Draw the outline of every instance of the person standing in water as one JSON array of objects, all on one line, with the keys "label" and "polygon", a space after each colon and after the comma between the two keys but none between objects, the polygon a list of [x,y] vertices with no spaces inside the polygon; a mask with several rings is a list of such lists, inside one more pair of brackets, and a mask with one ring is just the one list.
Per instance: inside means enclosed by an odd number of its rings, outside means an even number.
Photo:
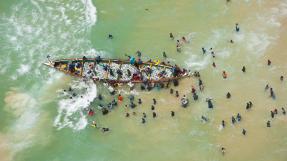
[{"label": "person standing in water", "polygon": [[253,104],[250,100],[248,103],[249,103],[250,109],[253,105]]},{"label": "person standing in water", "polygon": [[198,95],[195,93],[193,93],[193,98],[195,101],[198,100]]},{"label": "person standing in water", "polygon": [[174,91],[171,87],[170,92],[170,94],[173,94],[173,90]]},{"label": "person standing in water", "polygon": [[182,40],[184,43],[187,43],[187,41],[185,37],[183,35]]},{"label": "person standing in water", "polygon": [[215,52],[213,51],[211,51],[211,54],[214,59],[215,57]]},{"label": "person standing in water", "polygon": [[97,125],[96,121],[92,121],[92,127],[97,127]]},{"label": "person standing in water", "polygon": [[265,91],[269,89],[269,84],[266,84],[265,89]]},{"label": "person standing in water", "polygon": [[140,97],[138,100],[138,104],[142,104],[142,101]]},{"label": "person standing in water", "polygon": [[145,118],[142,118],[142,124],[145,124],[146,122]]},{"label": "person standing in water", "polygon": [[163,56],[166,60],[167,56],[165,50],[163,53]]},{"label": "person standing in water", "polygon": [[253,105],[251,101],[250,101],[248,102],[247,102],[246,106],[246,110],[252,109],[251,108]]},{"label": "person standing in water", "polygon": [[145,112],[143,112],[143,118],[146,118],[147,116]]},{"label": "person standing in water", "polygon": [[271,96],[274,100],[275,99],[275,95],[273,89],[274,88],[270,88],[270,98]]},{"label": "person standing in water", "polygon": [[179,97],[179,93],[180,92],[176,91],[176,97]]},{"label": "person standing in water", "polygon": [[226,121],[222,120],[221,125],[224,129],[225,127],[225,122]]},{"label": "person standing in water", "polygon": [[174,117],[175,116],[175,112],[173,111],[171,111],[171,117]]},{"label": "person standing in water", "polygon": [[108,34],[108,38],[111,39],[113,39],[113,35],[112,34]]},{"label": "person standing in water", "polygon": [[237,32],[241,31],[240,30],[238,23],[236,23],[235,26],[236,33]]},{"label": "person standing in water", "polygon": [[245,135],[246,135],[246,131],[247,132],[243,127],[242,134]]},{"label": "person standing in water", "polygon": [[169,33],[169,37],[173,40],[174,40],[174,37],[172,33]]},{"label": "person standing in water", "polygon": [[208,118],[202,115],[201,117],[202,121],[207,122],[208,122]]},{"label": "person standing in water", "polygon": [[203,55],[206,53],[206,49],[203,47],[202,46],[202,51]]},{"label": "person standing in water", "polygon": [[248,102],[246,105],[246,110],[249,110],[250,108],[250,106]]},{"label": "person standing in water", "polygon": [[221,151],[222,155],[226,155],[225,154],[226,151],[224,147],[221,147]]},{"label": "person standing in water", "polygon": [[120,93],[118,96],[118,101],[121,102],[123,101],[123,95],[122,97]]},{"label": "person standing in water", "polygon": [[267,127],[271,127],[271,123],[268,119],[267,123]]},{"label": "person standing in water", "polygon": [[246,71],[246,67],[244,65],[242,68],[242,72],[245,73]]},{"label": "person standing in water", "polygon": [[249,110],[251,108],[249,102],[247,102],[246,105],[246,110]]},{"label": "person standing in water", "polygon": [[229,99],[231,98],[231,95],[229,91],[226,95],[226,98]]},{"label": "person standing in water", "polygon": [[240,114],[238,113],[236,117],[238,122],[240,122],[242,118]]},{"label": "person standing in water", "polygon": [[136,53],[139,59],[140,58],[141,58],[142,53],[138,50]]},{"label": "person standing in water", "polygon": [[236,120],[234,116],[232,116],[231,120],[233,125],[234,124],[236,123]]},{"label": "person standing in water", "polygon": [[155,98],[153,98],[153,103],[155,106],[157,102]]},{"label": "person standing in water", "polygon": [[101,94],[99,94],[98,97],[99,100],[103,100],[103,98]]},{"label": "person standing in water", "polygon": [[267,61],[267,65],[270,66],[271,64],[271,60],[268,59]]},{"label": "person standing in water", "polygon": [[274,111],[274,115],[275,113],[277,116],[278,112],[278,111],[275,107]]},{"label": "person standing in water", "polygon": [[211,100],[211,98],[207,98],[206,101],[208,104],[208,108],[213,108],[213,104]]},{"label": "person standing in water", "polygon": [[132,102],[134,101],[134,95],[129,95],[128,97],[131,103]]},{"label": "person standing in water", "polygon": [[274,118],[274,114],[275,115],[273,111],[270,111],[271,117],[272,118]]},{"label": "person standing in water", "polygon": [[222,75],[222,76],[225,80],[227,78],[227,74],[226,71],[223,70]]},{"label": "person standing in water", "polygon": [[196,93],[196,90],[193,85],[191,91],[192,93]]},{"label": "person standing in water", "polygon": [[153,114],[153,118],[157,117],[157,115],[154,111]]},{"label": "person standing in water", "polygon": [[283,82],[284,78],[285,77],[281,76],[280,77],[281,82]]},{"label": "person standing in water", "polygon": [[285,108],[282,107],[281,110],[282,108],[282,114],[285,115],[286,115],[286,112]]},{"label": "person standing in water", "polygon": [[176,50],[179,54],[181,52],[181,48],[179,44],[177,44],[176,46]]},{"label": "person standing in water", "polygon": [[200,91],[203,91],[204,87],[203,83],[201,79],[199,79],[199,87]]}]

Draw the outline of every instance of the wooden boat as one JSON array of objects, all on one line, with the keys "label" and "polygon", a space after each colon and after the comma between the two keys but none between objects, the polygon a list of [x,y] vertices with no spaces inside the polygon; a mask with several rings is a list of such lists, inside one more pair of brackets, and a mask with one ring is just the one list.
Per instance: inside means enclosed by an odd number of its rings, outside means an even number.
[{"label": "wooden boat", "polygon": [[123,83],[156,83],[167,82],[180,79],[189,76],[189,74],[186,69],[181,69],[175,65],[174,66],[158,61],[149,61],[145,62],[137,61],[131,62],[131,60],[106,59],[100,57],[92,58],[88,58],[85,57],[81,58],[74,58],[68,59],[50,60],[44,64],[50,67],[60,71],[64,73],[75,77],[92,79],[95,81],[99,81],[106,82],[110,84]]}]

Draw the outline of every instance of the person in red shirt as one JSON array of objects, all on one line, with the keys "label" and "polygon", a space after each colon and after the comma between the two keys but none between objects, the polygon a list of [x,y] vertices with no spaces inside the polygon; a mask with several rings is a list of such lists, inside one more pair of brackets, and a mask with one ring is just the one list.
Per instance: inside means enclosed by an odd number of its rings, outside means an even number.
[{"label": "person in red shirt", "polygon": [[122,102],[123,100],[123,95],[122,97],[119,93],[118,97],[118,101]]}]

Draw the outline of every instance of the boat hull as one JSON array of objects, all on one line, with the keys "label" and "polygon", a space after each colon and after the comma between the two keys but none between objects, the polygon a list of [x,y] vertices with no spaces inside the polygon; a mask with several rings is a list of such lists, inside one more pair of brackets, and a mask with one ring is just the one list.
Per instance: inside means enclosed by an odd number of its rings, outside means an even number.
[{"label": "boat hull", "polygon": [[[64,59],[49,61],[43,64],[47,66],[53,68],[66,74],[74,77],[83,78],[87,78],[87,73],[86,75],[87,70],[87,66],[96,66],[98,65],[100,69],[102,65],[103,66],[110,66],[114,64],[119,65],[119,69],[124,66],[132,67],[129,69],[136,69],[139,74],[145,73],[145,69],[155,69],[160,71],[164,73],[170,72],[174,67],[173,65],[167,64],[163,62],[159,64],[159,61],[153,61],[143,62],[140,64],[130,64],[129,60],[109,59],[102,59],[98,60],[95,58],[76,58],[74,59]],[[160,77],[155,76],[147,75],[145,79],[135,79],[131,78],[124,79],[114,78],[112,79],[108,77],[112,74],[104,70],[109,76],[105,77],[90,77],[96,82],[106,82],[111,84],[122,83],[124,84],[129,83],[159,83],[168,82],[180,79],[189,76],[186,70],[180,72],[175,76],[170,74]],[[100,73],[98,69],[93,69],[94,73]],[[71,68],[71,64],[76,64],[76,67]]]}]

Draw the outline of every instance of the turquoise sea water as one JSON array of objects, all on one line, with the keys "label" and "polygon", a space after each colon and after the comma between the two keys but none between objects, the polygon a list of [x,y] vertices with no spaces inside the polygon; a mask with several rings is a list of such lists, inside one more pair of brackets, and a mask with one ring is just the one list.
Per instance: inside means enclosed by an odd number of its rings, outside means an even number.
[{"label": "turquoise sea water", "polygon": [[[286,82],[279,82],[279,76],[286,74],[285,70],[284,43],[287,9],[286,1],[251,1],[245,0],[228,2],[221,0],[206,1],[202,0],[157,1],[151,0],[146,1],[58,0],[36,0],[10,1],[0,0],[0,84],[0,160],[33,161],[41,160],[48,161],[83,160],[87,161],[168,160],[202,160],[215,161],[224,160],[285,161],[287,142],[286,116],[281,114],[272,120],[272,129],[266,129],[266,121],[270,119],[270,110],[286,106]],[[103,85],[84,82],[57,72],[42,65],[48,54],[52,59],[100,55],[112,58],[124,58],[124,54],[134,54],[138,50],[142,51],[144,59],[162,59],[162,52],[166,51],[169,61],[192,70],[200,70],[205,86],[205,91],[199,94],[200,98],[198,102],[192,101],[187,109],[180,108],[178,99],[170,95],[168,89],[155,90],[148,92],[133,91],[137,98],[142,98],[144,103],[133,110],[124,108],[130,91],[124,86],[121,90],[126,100],[106,116],[102,116],[96,109],[100,103],[105,104],[113,99]],[[182,80],[179,87],[171,87],[178,89],[181,95],[186,94],[191,99],[190,88],[198,84],[196,79]],[[182,53],[176,53],[175,42],[168,38],[171,31],[178,40],[184,35],[190,42],[183,46]],[[267,82],[274,87],[277,99],[272,101],[263,90]],[[243,115],[243,122],[232,126],[229,118],[239,112]],[[96,120],[100,127],[109,127],[112,131],[104,133],[90,126],[91,120]],[[79,95],[71,101],[63,91],[71,86]],[[157,118],[153,120],[150,108],[153,97],[159,101],[156,106]],[[216,58],[201,53],[201,47],[213,48],[216,54]],[[208,96],[214,98],[216,109],[208,110],[205,100]],[[251,99],[255,105],[252,111],[246,112],[245,103]],[[96,116],[88,117],[85,108],[89,107],[96,110]],[[143,111],[148,115],[147,124],[140,124]],[[222,119],[227,121],[227,128],[220,130],[219,126]],[[225,69],[229,75],[228,80],[222,80],[221,73]],[[207,116],[211,121],[204,124],[201,120],[201,115]],[[234,32],[235,23],[239,23],[241,29],[239,33]],[[227,102],[225,95],[230,90],[233,98]],[[272,67],[266,67],[266,59],[272,59]],[[241,136],[242,127],[248,130],[247,136]],[[242,64],[248,68],[244,76],[241,71]],[[176,118],[170,118],[170,110],[176,111]],[[220,149],[223,145],[226,149],[226,155],[222,156]],[[100,93],[104,95],[104,102],[95,97]],[[114,34],[114,40],[107,39],[107,34]],[[214,70],[211,65],[213,61],[218,65]],[[126,112],[131,114],[130,118],[125,117]],[[234,44],[229,43],[230,39],[234,40]],[[131,112],[136,112],[135,117]]]}]

